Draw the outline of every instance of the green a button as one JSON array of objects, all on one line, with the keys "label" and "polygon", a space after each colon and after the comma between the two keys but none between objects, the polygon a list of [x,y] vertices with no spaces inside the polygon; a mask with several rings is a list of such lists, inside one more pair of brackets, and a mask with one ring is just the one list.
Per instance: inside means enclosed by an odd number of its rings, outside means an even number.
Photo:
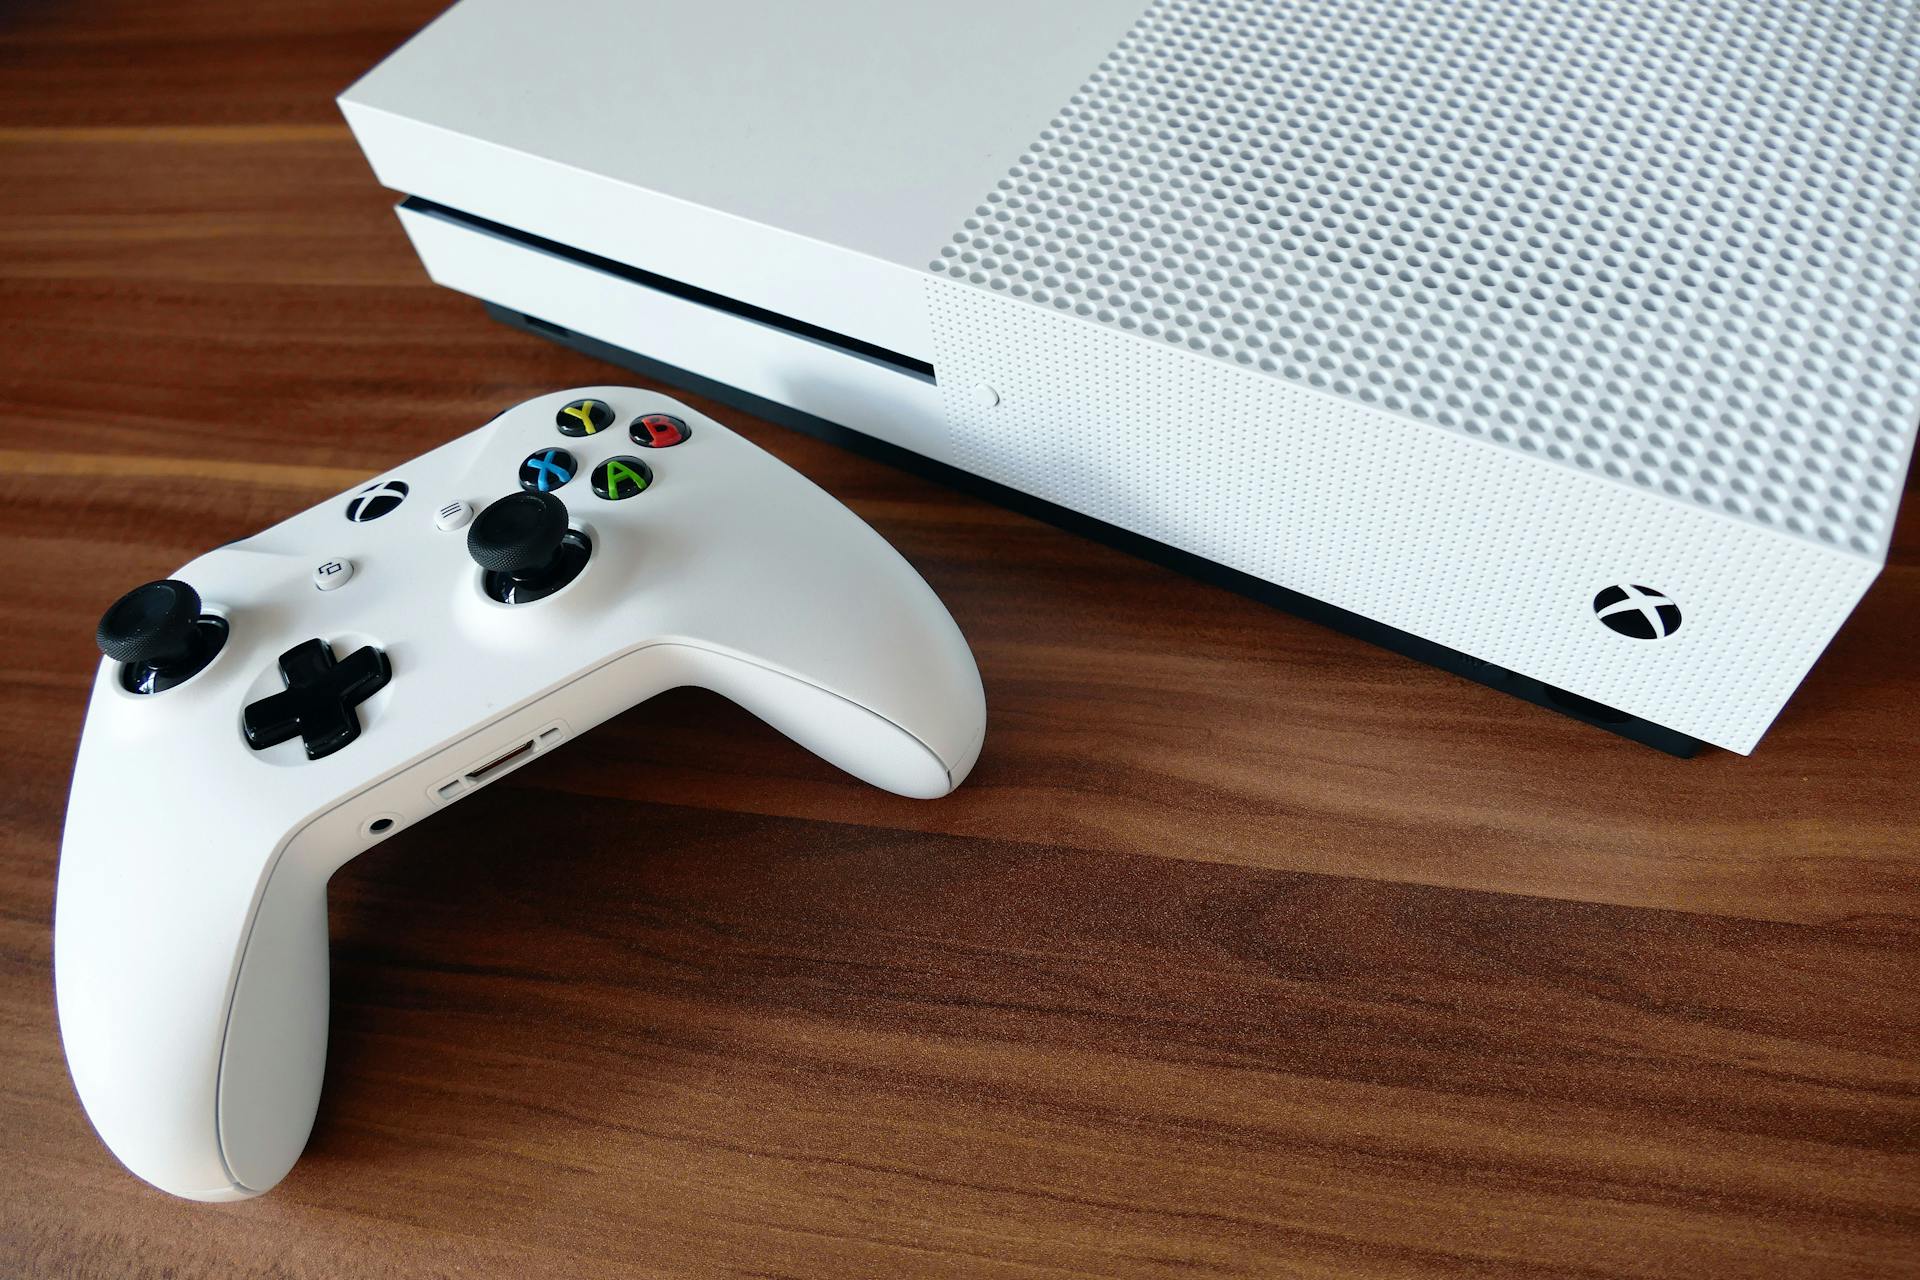
[{"label": "green a button", "polygon": [[594,493],[602,499],[622,501],[646,490],[653,483],[653,473],[646,463],[632,456],[618,456],[600,463],[592,472],[591,483]]}]

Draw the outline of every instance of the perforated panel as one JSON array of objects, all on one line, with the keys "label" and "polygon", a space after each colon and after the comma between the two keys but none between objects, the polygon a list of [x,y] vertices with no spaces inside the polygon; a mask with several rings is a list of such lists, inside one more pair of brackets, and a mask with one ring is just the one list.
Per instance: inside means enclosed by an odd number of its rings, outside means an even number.
[{"label": "perforated panel", "polygon": [[[935,273],[1023,304],[1436,426],[1630,487],[1867,556],[1882,557],[1920,412],[1920,98],[1920,25],[1913,0],[1291,0],[1284,4],[1158,0],[931,265]],[[1208,478],[1186,496],[1200,525],[1225,493]]]},{"label": "perforated panel", "polygon": [[[1485,442],[1406,422],[1380,410],[964,284],[929,277],[926,285],[955,462],[986,477],[1737,751],[1750,750],[1875,574],[1875,562]],[[1642,640],[1612,630],[1593,613],[1596,594],[1615,584],[1646,584],[1679,604],[1685,621],[1665,639]]]}]

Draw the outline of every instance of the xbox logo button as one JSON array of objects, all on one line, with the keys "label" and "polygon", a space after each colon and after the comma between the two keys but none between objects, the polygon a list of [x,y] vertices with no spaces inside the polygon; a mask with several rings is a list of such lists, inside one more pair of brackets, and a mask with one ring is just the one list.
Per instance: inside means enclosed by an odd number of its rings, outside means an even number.
[{"label": "xbox logo button", "polygon": [[1591,603],[1594,613],[1610,629],[1622,635],[1637,639],[1652,640],[1665,639],[1680,628],[1682,616],[1678,605],[1661,592],[1643,585],[1612,585],[1598,592]]},{"label": "xbox logo button", "polygon": [[395,480],[369,485],[349,502],[346,512],[347,519],[354,522],[368,522],[379,518],[392,511],[402,502],[409,492],[408,485],[404,481]]}]

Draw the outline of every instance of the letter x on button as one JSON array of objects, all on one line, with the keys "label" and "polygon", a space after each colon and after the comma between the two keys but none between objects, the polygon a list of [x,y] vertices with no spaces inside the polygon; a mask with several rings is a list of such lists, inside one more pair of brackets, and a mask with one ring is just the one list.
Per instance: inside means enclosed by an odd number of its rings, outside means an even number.
[{"label": "letter x on button", "polygon": [[574,477],[577,462],[568,450],[561,448],[550,448],[533,453],[521,464],[519,478],[523,488],[532,491],[549,492],[566,484]]}]

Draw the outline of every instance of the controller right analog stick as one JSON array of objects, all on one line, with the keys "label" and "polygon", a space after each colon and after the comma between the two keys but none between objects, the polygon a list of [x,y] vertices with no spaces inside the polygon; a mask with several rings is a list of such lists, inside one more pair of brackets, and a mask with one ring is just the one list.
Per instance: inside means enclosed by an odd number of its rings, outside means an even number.
[{"label": "controller right analog stick", "polygon": [[574,579],[587,563],[591,548],[584,534],[569,527],[566,505],[552,493],[521,491],[499,499],[485,508],[470,525],[467,541],[469,555],[483,571],[482,585],[488,597],[509,604],[527,603],[555,593]]}]

